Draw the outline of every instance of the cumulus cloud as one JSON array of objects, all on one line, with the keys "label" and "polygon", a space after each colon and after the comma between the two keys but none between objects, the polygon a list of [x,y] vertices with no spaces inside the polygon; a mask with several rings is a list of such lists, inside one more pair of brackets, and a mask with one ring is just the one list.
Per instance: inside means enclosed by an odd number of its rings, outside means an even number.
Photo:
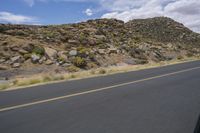
[{"label": "cumulus cloud", "polygon": [[92,16],[93,15],[93,11],[89,8],[85,10],[84,13],[88,16]]},{"label": "cumulus cloud", "polygon": [[50,2],[48,1],[61,2],[65,1],[68,2],[90,2],[97,3],[97,5],[99,5],[98,9],[88,9],[84,12],[89,16],[90,16],[95,13],[100,12],[102,11],[107,13],[102,15],[102,18],[115,18],[126,21],[126,22],[132,19],[145,18],[160,16],[163,16],[170,17],[173,19],[182,23],[193,30],[197,32],[200,32],[200,4],[200,0],[23,0],[25,1],[31,6],[33,6],[35,2]]},{"label": "cumulus cloud", "polygon": [[0,21],[3,22],[11,23],[15,24],[30,23],[37,23],[37,22],[36,18],[28,16],[14,14],[9,12],[0,12]]},{"label": "cumulus cloud", "polygon": [[[137,0],[109,0],[107,1],[109,2],[103,1],[106,2],[104,6],[103,2],[102,5],[105,9],[108,8],[109,12],[104,14],[101,18],[116,18],[122,20],[126,22],[132,19],[145,18],[160,16],[165,16],[170,17],[178,21],[183,23],[187,26],[193,30],[197,32],[200,32],[200,5],[200,1],[198,0],[189,0],[191,1],[185,0],[142,0],[138,2]],[[110,3],[114,2],[113,3],[113,4]]]}]

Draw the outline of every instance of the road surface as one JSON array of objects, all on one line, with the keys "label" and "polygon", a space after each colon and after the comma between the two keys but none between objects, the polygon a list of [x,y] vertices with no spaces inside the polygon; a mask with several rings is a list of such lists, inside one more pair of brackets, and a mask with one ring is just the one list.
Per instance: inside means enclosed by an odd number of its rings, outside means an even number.
[{"label": "road surface", "polygon": [[3,133],[193,133],[200,113],[200,60],[192,62],[169,66],[138,71],[111,75],[85,79],[32,87],[24,89],[2,92],[0,92],[0,132]]}]

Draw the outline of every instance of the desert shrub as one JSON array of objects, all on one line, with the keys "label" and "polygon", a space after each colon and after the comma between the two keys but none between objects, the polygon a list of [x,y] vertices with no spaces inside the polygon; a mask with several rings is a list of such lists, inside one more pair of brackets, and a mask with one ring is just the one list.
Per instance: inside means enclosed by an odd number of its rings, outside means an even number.
[{"label": "desert shrub", "polygon": [[45,76],[44,75],[43,82],[47,82],[52,80],[53,79],[49,76]]},{"label": "desert shrub", "polygon": [[25,32],[21,31],[16,31],[14,34],[18,36],[27,36],[27,34]]},{"label": "desert shrub", "polygon": [[99,66],[97,64],[93,62],[89,62],[88,64],[87,62],[87,66],[89,69],[93,68],[97,68]]},{"label": "desert shrub", "polygon": [[38,46],[34,46],[34,50],[33,48],[32,53],[39,55],[44,55],[45,53],[45,49],[42,47]]},{"label": "desert shrub", "polygon": [[75,57],[72,61],[72,62],[75,66],[83,68],[84,67],[88,64],[87,63],[85,59],[80,57]]},{"label": "desert shrub", "polygon": [[90,50],[88,48],[82,47],[80,47],[77,49],[78,51],[79,56],[84,58],[88,56]]},{"label": "desert shrub", "polygon": [[64,76],[60,75],[55,75],[57,76],[53,76],[52,78],[54,81],[59,80],[64,80],[66,78]]},{"label": "desert shrub", "polygon": [[99,70],[99,74],[105,74],[106,72],[106,70],[102,68]]},{"label": "desert shrub", "polygon": [[78,67],[74,66],[69,66],[67,69],[68,72],[76,72],[80,70]]},{"label": "desert shrub", "polygon": [[179,55],[180,56],[177,56],[178,61],[179,60],[183,59],[183,56]]},{"label": "desert shrub", "polygon": [[91,70],[90,73],[90,74],[94,74],[92,75],[96,74],[96,71],[95,70]]},{"label": "desert shrub", "polygon": [[9,30],[9,28],[3,25],[0,25],[0,33],[2,33],[8,30]]},{"label": "desert shrub", "polygon": [[136,36],[133,38],[135,43],[140,43],[141,42],[141,38]]},{"label": "desert shrub", "polygon": [[29,83],[30,82],[29,84],[34,84],[41,83],[41,80],[39,79],[30,79]]},{"label": "desert shrub", "polygon": [[188,57],[192,57],[193,55],[193,53],[192,52],[188,52],[187,55]]},{"label": "desert shrub", "polygon": [[0,84],[0,90],[3,90],[9,88],[9,84]]},{"label": "desert shrub", "polygon": [[31,58],[31,54],[24,54],[23,56],[25,59],[26,60],[30,58]]},{"label": "desert shrub", "polygon": [[89,55],[88,55],[90,60],[95,61],[95,54],[93,53],[89,53]]}]

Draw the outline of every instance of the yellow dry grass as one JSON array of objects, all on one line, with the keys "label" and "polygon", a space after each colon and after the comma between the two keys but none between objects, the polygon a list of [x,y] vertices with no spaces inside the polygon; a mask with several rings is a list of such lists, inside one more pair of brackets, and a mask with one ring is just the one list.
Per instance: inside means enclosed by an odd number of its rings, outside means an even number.
[{"label": "yellow dry grass", "polygon": [[85,71],[81,71],[72,73],[59,74],[55,75],[49,74],[31,75],[31,77],[21,78],[17,78],[10,83],[0,85],[0,90],[4,90],[8,89],[9,90],[23,88],[30,86],[40,85],[43,84],[59,82],[69,80],[79,79],[93,77],[104,75],[119,73],[133,71],[158,67],[169,65],[176,64],[189,61],[199,60],[200,58],[194,57],[196,58],[192,57],[191,58],[187,58],[179,60],[175,60],[159,62],[160,63],[151,62],[147,64],[141,65],[134,65],[116,66],[112,66],[104,68],[99,68]]}]

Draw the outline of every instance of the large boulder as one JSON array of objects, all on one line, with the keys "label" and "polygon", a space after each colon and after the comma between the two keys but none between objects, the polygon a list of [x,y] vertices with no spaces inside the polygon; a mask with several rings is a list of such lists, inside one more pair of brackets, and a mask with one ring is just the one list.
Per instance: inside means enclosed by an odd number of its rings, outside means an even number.
[{"label": "large boulder", "polygon": [[45,52],[49,59],[54,60],[56,57],[57,59],[57,51],[54,49],[47,47],[43,48],[45,49]]}]

